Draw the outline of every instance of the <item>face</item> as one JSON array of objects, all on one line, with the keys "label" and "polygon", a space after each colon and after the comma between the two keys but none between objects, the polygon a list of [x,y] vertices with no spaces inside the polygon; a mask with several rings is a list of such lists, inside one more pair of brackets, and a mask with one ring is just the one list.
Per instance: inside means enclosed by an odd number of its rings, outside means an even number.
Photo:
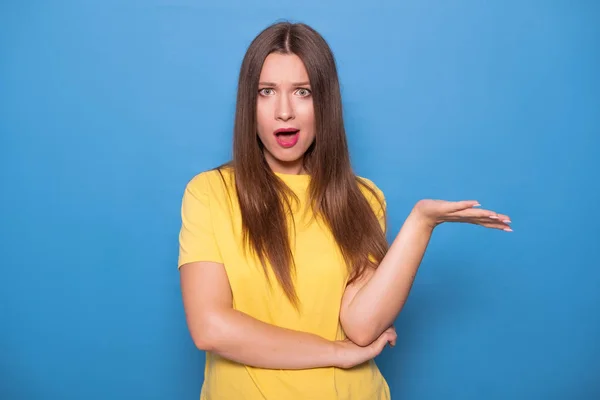
[{"label": "face", "polygon": [[257,99],[257,124],[259,137],[264,146],[265,158],[272,169],[276,172],[294,174],[303,173],[302,164],[304,154],[315,139],[315,125],[312,93],[308,75],[303,62],[297,55],[272,53],[265,59],[259,79],[259,91]]}]

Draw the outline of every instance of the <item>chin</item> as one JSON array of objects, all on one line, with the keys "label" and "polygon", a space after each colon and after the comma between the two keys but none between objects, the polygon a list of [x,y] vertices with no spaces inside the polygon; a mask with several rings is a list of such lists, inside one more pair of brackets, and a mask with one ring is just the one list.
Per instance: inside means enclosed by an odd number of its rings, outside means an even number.
[{"label": "chin", "polygon": [[303,158],[304,152],[300,149],[294,148],[287,151],[281,151],[281,149],[277,149],[277,151],[272,151],[268,150],[272,158],[279,162],[286,163],[294,163],[299,161]]},{"label": "chin", "polygon": [[290,154],[286,155],[274,155],[276,156],[274,158],[278,161],[286,163],[292,163],[300,161],[302,158],[302,154],[298,155],[299,154],[288,155]]}]

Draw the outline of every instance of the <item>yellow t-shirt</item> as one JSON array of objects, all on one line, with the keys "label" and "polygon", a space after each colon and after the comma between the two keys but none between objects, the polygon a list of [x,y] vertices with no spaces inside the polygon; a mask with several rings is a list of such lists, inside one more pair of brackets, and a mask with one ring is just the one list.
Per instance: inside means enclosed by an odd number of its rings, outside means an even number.
[{"label": "yellow t-shirt", "polygon": [[[307,204],[306,198],[310,175],[277,174],[298,196],[301,201],[300,207],[294,210],[295,230],[292,252],[296,263],[296,277],[295,286],[302,310],[299,314],[288,301],[274,276],[270,275],[272,286],[268,285],[262,266],[256,260],[245,258],[242,246],[241,216],[233,183],[234,175],[228,168],[222,171],[229,188],[229,195],[218,171],[212,170],[198,174],[186,185],[182,205],[182,224],[180,236],[179,266],[193,261],[212,261],[224,264],[232,290],[234,308],[264,322],[286,328],[315,334],[329,340],[343,340],[345,336],[339,321],[340,305],[348,275],[341,253],[330,232],[318,220],[303,212]],[[390,399],[389,388],[373,359],[352,369],[342,369],[333,367],[298,370],[276,370],[251,367],[227,360],[214,353],[206,352],[205,377],[200,396],[201,400],[384,400]],[[384,227],[383,213],[379,203],[367,190],[363,189]],[[363,178],[365,182],[373,187],[383,200],[383,194],[371,181]]]}]

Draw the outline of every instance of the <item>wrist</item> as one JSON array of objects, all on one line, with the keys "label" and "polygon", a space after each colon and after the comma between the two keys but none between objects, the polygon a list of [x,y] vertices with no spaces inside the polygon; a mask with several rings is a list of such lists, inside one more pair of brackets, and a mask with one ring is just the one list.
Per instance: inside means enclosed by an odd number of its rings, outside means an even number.
[{"label": "wrist", "polygon": [[347,358],[349,357],[348,350],[348,344],[352,343],[348,339],[335,341],[330,342],[331,346],[330,346],[332,357],[330,365],[336,368],[346,369],[353,366],[352,362]]},{"label": "wrist", "polygon": [[329,364],[334,367],[339,368],[343,368],[343,346],[341,346],[341,342],[337,341],[329,341],[328,356]]},{"label": "wrist", "polygon": [[419,203],[416,204],[409,215],[406,222],[413,224],[422,230],[431,231],[438,225],[442,222],[435,219],[423,213],[419,206]]}]

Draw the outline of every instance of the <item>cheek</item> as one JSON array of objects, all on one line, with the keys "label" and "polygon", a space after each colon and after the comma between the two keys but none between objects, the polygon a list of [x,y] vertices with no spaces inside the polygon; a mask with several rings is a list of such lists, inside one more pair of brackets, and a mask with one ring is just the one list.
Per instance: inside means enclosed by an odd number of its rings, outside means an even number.
[{"label": "cheek", "polygon": [[257,125],[259,132],[260,135],[264,134],[266,130],[267,131],[269,130],[269,126],[271,122],[272,118],[269,118],[268,110],[264,107],[257,107]]},{"label": "cheek", "polygon": [[302,102],[297,105],[296,111],[297,117],[301,118],[303,122],[308,123],[312,123],[314,120],[314,110],[312,102],[306,101],[307,102]]}]

